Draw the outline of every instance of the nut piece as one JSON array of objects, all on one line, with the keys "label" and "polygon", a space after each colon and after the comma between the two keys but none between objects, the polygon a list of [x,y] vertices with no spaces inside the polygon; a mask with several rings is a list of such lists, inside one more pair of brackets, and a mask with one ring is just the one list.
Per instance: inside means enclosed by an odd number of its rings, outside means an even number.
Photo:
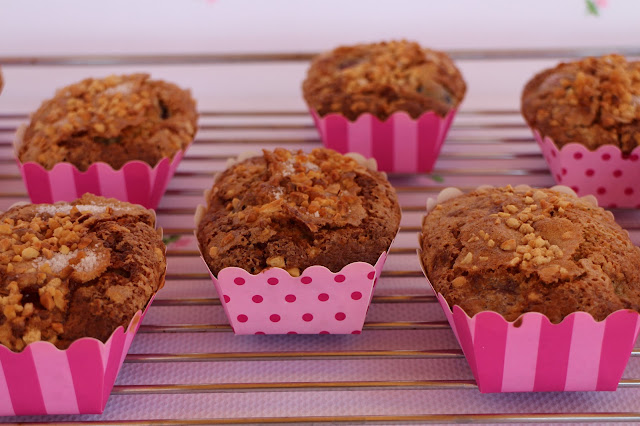
[{"label": "nut piece", "polygon": [[32,247],[28,247],[23,250],[21,255],[23,259],[28,260],[30,260],[38,257],[39,256],[39,252],[35,249]]},{"label": "nut piece", "polygon": [[466,256],[462,259],[461,264],[468,264],[472,262],[473,258],[473,256],[471,252],[468,252]]},{"label": "nut piece", "polygon": [[505,241],[500,245],[500,248],[505,251],[510,251],[515,250],[516,246],[516,242],[514,239],[510,239]]},{"label": "nut piece", "polygon": [[266,261],[267,265],[268,265],[272,267],[284,268],[285,266],[285,261],[283,257],[281,256],[275,256],[268,258]]},{"label": "nut piece", "polygon": [[516,229],[520,227],[521,223],[518,219],[514,218],[509,218],[506,222],[506,224],[509,228]]},{"label": "nut piece", "polygon": [[463,276],[458,276],[460,277],[456,277],[451,283],[454,287],[459,287],[464,286],[467,282],[466,278]]}]

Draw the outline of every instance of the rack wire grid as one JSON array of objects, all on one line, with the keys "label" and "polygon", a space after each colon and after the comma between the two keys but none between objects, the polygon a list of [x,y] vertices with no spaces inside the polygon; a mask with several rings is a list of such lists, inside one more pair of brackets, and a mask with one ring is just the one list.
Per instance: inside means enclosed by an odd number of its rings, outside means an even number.
[{"label": "rack wire grid", "polygon": [[[398,193],[403,215],[400,230],[379,283],[361,336],[234,336],[192,236],[194,208],[203,201],[202,190],[211,186],[213,173],[223,169],[227,158],[248,150],[279,147],[310,149],[321,145],[308,112],[302,108],[291,109],[276,97],[270,100],[269,109],[202,109],[198,136],[180,166],[157,211],[159,226],[178,239],[168,246],[168,270],[166,284],[152,305],[125,361],[103,415],[7,417],[0,422],[80,422],[90,424],[159,424],[354,423],[408,424],[413,423],[632,422],[640,422],[640,348],[635,349],[617,392],[592,393],[480,394],[458,344],[421,273],[415,251],[419,227],[427,199],[449,185],[469,190],[480,184],[549,186],[555,184],[537,146],[517,109],[462,109],[456,119],[432,175],[393,175],[389,177]],[[178,66],[178,73],[202,66],[212,70],[232,64],[248,70],[269,66],[277,73],[291,64],[303,71],[312,54],[271,54],[252,54],[147,56],[0,57],[6,73],[17,69],[35,79],[48,77],[53,69],[69,78],[105,67],[114,72],[130,72],[133,67]],[[0,113],[0,211],[28,198],[13,157],[12,140],[16,127],[28,119],[27,111]],[[603,53],[613,49],[590,50],[478,50],[449,52],[457,61],[478,61],[491,67],[499,61],[556,60]],[[635,244],[640,243],[640,211],[614,210],[617,221],[628,230]],[[638,56],[640,51],[616,49],[630,56]],[[242,81],[230,80],[231,90]]]}]

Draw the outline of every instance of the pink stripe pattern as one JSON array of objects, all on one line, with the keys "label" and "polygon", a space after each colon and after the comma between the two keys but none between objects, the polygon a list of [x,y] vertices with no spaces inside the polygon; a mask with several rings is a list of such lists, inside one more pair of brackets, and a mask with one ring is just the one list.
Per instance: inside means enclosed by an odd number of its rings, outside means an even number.
[{"label": "pink stripe pattern", "polygon": [[395,112],[385,122],[370,114],[362,114],[354,122],[339,114],[331,114],[321,117],[312,109],[311,113],[321,138],[326,147],[342,153],[357,152],[367,157],[372,156],[377,160],[379,170],[396,173],[423,173],[432,171],[457,110],[452,110],[444,118],[432,112],[425,113],[416,119],[411,118],[406,112]]},{"label": "pink stripe pattern", "polygon": [[630,155],[624,155],[618,146],[604,145],[593,151],[588,150],[584,145],[577,143],[569,143],[559,149],[553,140],[547,137],[543,137],[538,131],[533,130],[534,136],[556,182],[572,188],[580,196],[591,195],[595,196],[600,206],[612,208],[640,208],[640,189],[637,184],[640,179],[640,147],[635,148]]},{"label": "pink stripe pattern", "polygon": [[525,313],[517,321],[509,322],[496,312],[488,311],[480,312],[471,318],[458,306],[450,307],[442,294],[437,293],[437,298],[461,346],[482,393],[503,392],[559,391],[611,391],[616,389],[624,371],[637,337],[640,323],[640,314],[630,310],[620,310],[612,313],[605,320],[598,322],[587,312],[576,312],[569,315],[560,324],[552,324],[545,315],[534,312]]},{"label": "pink stripe pattern", "polygon": [[[116,376],[138,328],[154,298],[152,298],[144,311],[136,314],[126,330],[121,326],[113,332],[106,344],[92,338],[83,338],[76,341],[66,350],[60,350],[48,342],[36,342],[29,345],[21,352],[16,353],[0,345],[0,416],[17,415],[72,414],[99,414],[103,412],[110,392],[115,382]],[[106,358],[108,363],[104,364]]]},{"label": "pink stripe pattern", "polygon": [[304,270],[299,277],[293,277],[286,271],[280,268],[271,268],[254,275],[240,268],[230,267],[221,270],[217,276],[210,275],[219,295],[226,314],[235,334],[360,334],[377,279],[380,275],[388,252],[383,252],[374,266],[364,262],[357,262],[349,264],[336,274],[323,266],[315,265]]},{"label": "pink stripe pattern", "polygon": [[118,199],[142,205],[147,208],[155,209],[159,203],[186,150],[177,152],[173,158],[164,158],[153,167],[141,161],[131,161],[125,164],[121,169],[115,170],[105,163],[93,163],[86,172],[81,172],[73,165],[69,163],[59,163],[50,170],[46,170],[40,165],[33,162],[21,163],[17,161],[19,169],[32,203],[53,203],[59,201],[72,201],[88,192],[94,194]]}]

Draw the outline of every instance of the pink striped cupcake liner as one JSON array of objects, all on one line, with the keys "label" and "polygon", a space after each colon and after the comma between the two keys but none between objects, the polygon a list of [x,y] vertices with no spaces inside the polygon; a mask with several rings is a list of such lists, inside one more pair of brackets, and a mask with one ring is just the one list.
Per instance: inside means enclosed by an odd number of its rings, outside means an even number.
[{"label": "pink striped cupcake liner", "polygon": [[571,188],[579,195],[586,195],[590,194],[596,197],[600,205],[610,208],[640,208],[640,188],[637,184],[640,180],[640,147],[635,148],[630,155],[625,156],[617,146],[609,145],[604,145],[593,151],[578,143],[570,143],[559,149],[551,138],[542,136],[536,129],[532,131],[556,182]]},{"label": "pink striped cupcake liner", "polygon": [[[372,299],[374,290],[388,255],[388,250],[381,253],[374,266],[366,262],[352,262],[336,273],[321,265],[313,265],[302,271],[299,277],[293,277],[285,269],[272,267],[254,275],[241,268],[229,267],[222,269],[216,277],[209,269],[201,254],[202,259],[209,272],[228,320],[235,334],[241,335],[254,334],[360,334]],[[371,169],[375,170],[375,162],[355,153],[348,153],[352,158]],[[247,152],[227,161],[228,166],[260,154]],[[196,229],[206,209],[200,204],[196,210],[195,221]],[[208,199],[209,190],[205,190],[203,198]]]},{"label": "pink striped cupcake liner", "polygon": [[99,414],[103,412],[117,376],[134,337],[155,295],[154,295],[143,312],[138,311],[126,329],[122,327],[117,328],[105,343],[93,338],[82,338],[74,342],[65,350],[61,350],[48,342],[35,342],[28,345],[22,352],[16,353],[0,345],[0,416],[60,414]]},{"label": "pink striped cupcake liner", "polygon": [[[172,158],[164,157],[153,167],[143,161],[132,161],[125,163],[122,168],[115,170],[108,164],[101,162],[92,164],[87,171],[82,172],[75,165],[68,163],[58,163],[51,170],[47,170],[39,164],[34,162],[21,163],[16,156],[17,163],[31,201],[35,203],[53,203],[59,201],[72,201],[80,197],[85,193],[89,193],[141,205],[147,208],[156,209],[169,183],[187,149],[178,151]],[[21,125],[16,136],[16,151],[21,141],[25,127]]]},{"label": "pink striped cupcake liner", "polygon": [[[457,305],[450,307],[443,295],[435,291],[422,265],[423,272],[436,296],[469,364],[481,393],[557,391],[616,391],[640,330],[640,314],[632,310],[619,310],[610,314],[605,320],[597,321],[587,312],[574,312],[558,324],[552,324],[545,315],[535,312],[529,312],[522,315],[515,321],[510,322],[496,312],[484,311],[470,317]],[[428,212],[438,203],[456,196],[461,191],[446,189],[438,197],[437,201],[431,199],[427,202]],[[570,191],[570,188],[554,187],[554,189]]]},{"label": "pink striped cupcake liner", "polygon": [[310,111],[324,145],[341,153],[356,152],[368,158],[375,158],[381,171],[397,173],[424,173],[432,171],[457,110],[453,109],[443,118],[432,112],[427,112],[415,119],[404,112],[395,112],[385,122],[368,113],[362,114],[354,122],[335,112],[321,118],[315,110]]}]

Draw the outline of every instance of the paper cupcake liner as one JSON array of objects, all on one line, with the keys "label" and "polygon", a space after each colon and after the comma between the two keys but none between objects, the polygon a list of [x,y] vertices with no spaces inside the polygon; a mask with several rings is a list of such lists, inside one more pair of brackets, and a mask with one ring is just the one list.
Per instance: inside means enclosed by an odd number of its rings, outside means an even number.
[{"label": "paper cupcake liner", "polygon": [[341,271],[334,273],[324,266],[315,265],[305,269],[299,277],[292,277],[286,270],[279,268],[271,268],[254,275],[241,268],[231,267],[222,269],[217,277],[210,273],[228,319],[235,334],[243,335],[252,334],[360,334],[373,294],[377,280],[380,275],[388,252],[384,252],[380,256],[375,266],[365,262],[357,262],[346,265]]},{"label": "paper cupcake liner", "polygon": [[74,342],[65,350],[61,350],[48,342],[35,342],[27,346],[22,352],[16,353],[0,345],[0,416],[59,414],[99,414],[103,412],[117,376],[134,337],[155,296],[154,294],[144,310],[136,313],[126,329],[118,327],[105,343],[93,338],[82,338]]},{"label": "paper cupcake liner", "polygon": [[430,172],[433,168],[457,110],[453,109],[443,118],[432,112],[427,112],[415,119],[404,112],[393,113],[387,120],[383,121],[368,113],[360,115],[355,121],[351,121],[342,115],[334,113],[322,117],[314,110],[310,111],[324,145],[341,153],[356,152],[366,157],[375,157],[380,171],[399,173],[419,173]]},{"label": "paper cupcake liner", "polygon": [[[522,315],[515,321],[509,322],[501,315],[492,311],[482,311],[470,318],[458,305],[450,307],[443,295],[435,291],[422,264],[423,273],[436,296],[471,368],[481,393],[556,391],[616,391],[640,330],[640,313],[630,310],[619,310],[612,313],[603,321],[597,321],[587,312],[577,312],[570,314],[560,324],[553,324],[545,315],[535,312],[529,312]],[[459,190],[449,188],[440,194],[437,201],[428,200],[428,212],[437,204],[460,194]],[[553,187],[558,190],[572,191],[565,187]]]},{"label": "paper cupcake liner", "polygon": [[609,145],[604,145],[593,151],[578,143],[570,143],[559,149],[552,139],[542,136],[537,130],[533,130],[534,136],[539,145],[554,178],[557,183],[571,187],[579,195],[593,194],[602,206],[612,208],[640,208],[640,188],[638,184],[640,180],[640,147],[635,148],[629,156],[623,156],[622,151],[617,146]]},{"label": "paper cupcake liner", "polygon": [[[302,271],[299,277],[293,277],[283,268],[269,268],[254,275],[241,268],[229,267],[222,269],[216,277],[209,269],[202,255],[201,256],[216,288],[226,315],[235,334],[243,335],[252,334],[361,334],[366,314],[370,305],[377,280],[381,273],[389,250],[381,253],[375,265],[364,262],[354,262],[347,265],[340,271],[335,273],[320,265],[311,266]],[[375,162],[357,153],[347,153],[350,157],[372,170],[377,170]],[[246,152],[227,162],[228,168],[236,163],[261,154]],[[206,208],[200,204],[196,209],[195,222],[196,230]],[[209,188],[203,192],[205,200],[209,199]],[[198,244],[201,255],[203,249]]]},{"label": "paper cupcake liner", "polygon": [[[67,162],[56,164],[51,170],[47,170],[39,164],[34,162],[21,163],[16,154],[16,160],[32,203],[53,203],[59,201],[72,201],[80,197],[85,193],[90,193],[142,205],[147,208],[156,209],[169,183],[186,151],[185,149],[179,151],[171,158],[167,157],[163,158],[153,167],[143,161],[130,161],[126,163],[118,170],[114,170],[110,165],[103,162],[98,162],[91,165],[87,171],[82,172],[74,165]],[[25,126],[20,127],[16,136],[16,148],[20,145]]]}]

